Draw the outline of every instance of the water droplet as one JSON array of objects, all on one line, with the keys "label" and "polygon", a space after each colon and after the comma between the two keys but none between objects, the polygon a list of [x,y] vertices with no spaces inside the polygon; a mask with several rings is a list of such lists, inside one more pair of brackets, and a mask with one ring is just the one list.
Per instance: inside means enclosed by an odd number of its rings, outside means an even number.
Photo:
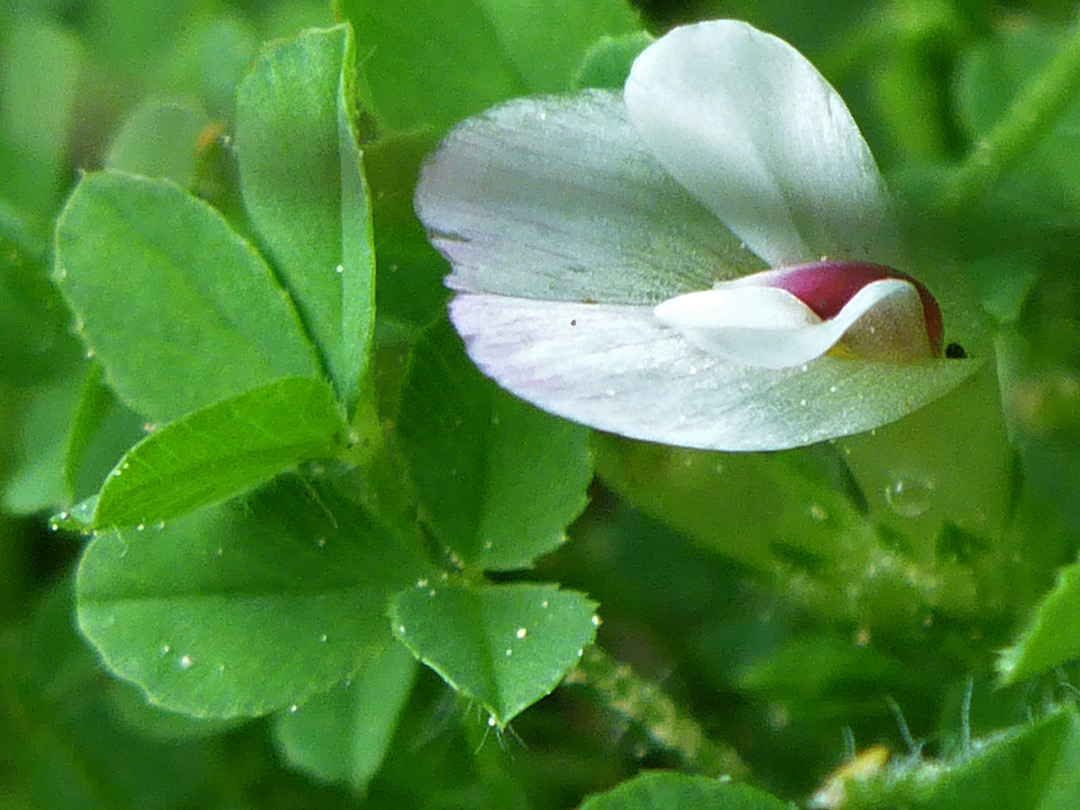
[{"label": "water droplet", "polygon": [[810,514],[816,521],[824,521],[828,519],[828,512],[823,507],[816,503],[813,503],[809,509]]},{"label": "water droplet", "polygon": [[317,544],[319,548],[325,548],[326,546],[326,539],[321,537],[317,539]]},{"label": "water droplet", "polygon": [[517,639],[524,639],[527,634],[527,629],[523,627],[516,631],[515,635]]},{"label": "water droplet", "polygon": [[158,530],[162,530],[164,529],[166,525],[165,521],[162,520],[157,523],[155,528]]},{"label": "water droplet", "polygon": [[540,606],[544,609],[547,609],[549,606],[549,601],[544,599]]},{"label": "water droplet", "polygon": [[218,547],[216,550],[216,554],[219,558],[223,556],[223,547]]},{"label": "water droplet", "polygon": [[319,638],[320,642],[324,643],[328,641],[328,635],[326,634],[321,634]]},{"label": "water droplet", "polygon": [[805,399],[801,399],[800,402],[800,406],[805,407],[807,406],[807,400]]},{"label": "water droplet", "polygon": [[838,389],[837,390],[837,386],[833,385],[835,386],[830,386],[830,390],[829,388],[830,393],[836,393]]},{"label": "water droplet", "polygon": [[418,589],[426,588],[428,585],[428,581],[426,578],[422,578],[417,581],[416,585]]},{"label": "water droplet", "polygon": [[166,644],[161,647],[161,654],[164,655],[168,654],[171,650],[171,649],[170,645]]},{"label": "water droplet", "polygon": [[193,665],[193,659],[188,655],[183,655],[179,660],[179,666],[184,669],[190,669]]},{"label": "water droplet", "polygon": [[137,532],[142,532],[146,529],[145,524],[139,523],[136,527]]},{"label": "water droplet", "polygon": [[489,550],[491,549],[493,544],[492,541],[488,540],[489,541],[485,541],[484,546],[485,550]]},{"label": "water droplet", "polygon": [[507,657],[511,657],[513,652],[513,650],[508,648],[505,654]]},{"label": "water droplet", "polygon": [[599,627],[601,623],[601,619],[598,615],[594,614],[591,618],[591,622],[595,627]]},{"label": "water droplet", "polygon": [[934,484],[929,480],[919,476],[900,476],[885,488],[885,499],[890,509],[900,516],[911,518],[916,518],[926,513],[930,509]]},{"label": "water droplet", "polygon": [[494,716],[493,715],[489,715],[488,722],[487,720],[488,724],[489,727],[493,727],[495,726],[497,722]]},{"label": "water droplet", "polygon": [[292,713],[296,713],[300,707],[296,704],[292,704],[289,708],[289,712]]},{"label": "water droplet", "polygon": [[338,264],[335,268],[335,272],[339,274],[345,273],[344,272],[344,268],[342,264]]},{"label": "water droplet", "polygon": [[406,629],[404,625],[399,625],[398,628],[398,632],[400,635],[404,635],[406,633]]}]

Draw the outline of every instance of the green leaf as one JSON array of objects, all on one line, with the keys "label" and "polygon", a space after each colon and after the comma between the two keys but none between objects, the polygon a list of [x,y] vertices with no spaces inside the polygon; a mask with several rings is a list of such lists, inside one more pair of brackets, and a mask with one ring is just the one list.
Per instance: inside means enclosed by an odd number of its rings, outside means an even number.
[{"label": "green leaf", "polygon": [[[1041,73],[1051,62],[1064,42],[1059,30],[1029,24],[1000,32],[995,38],[967,52],[960,64],[954,89],[959,119],[973,142],[986,135],[1008,112],[1012,103]],[[1080,103],[1073,100],[1062,112],[1030,151],[1019,160],[1009,179],[1017,203],[1025,208],[1032,207],[1049,220],[1071,221],[1080,207],[1080,162],[1076,129],[1080,126]]]},{"label": "green leaf", "polygon": [[79,401],[82,387],[82,375],[77,373],[22,390],[6,418],[14,428],[15,443],[4,465],[3,507],[17,514],[26,514],[70,503],[71,495],[63,476],[67,439],[73,415]]},{"label": "green leaf", "polygon": [[281,276],[292,293],[306,327],[316,343],[340,397],[349,405],[355,401],[366,365],[374,318],[374,260],[370,206],[353,119],[355,108],[353,85],[354,55],[351,31],[346,25],[330,29],[309,31],[298,37],[266,46],[239,88],[237,107],[237,144],[244,201],[251,220]]},{"label": "green leaf", "polygon": [[365,166],[372,194],[374,229],[378,235],[377,276],[378,325],[392,336],[403,333],[415,340],[415,333],[432,322],[443,309],[449,296],[442,280],[447,270],[446,260],[429,244],[426,232],[415,215],[413,197],[421,165],[438,141],[433,131],[398,134],[365,145]]},{"label": "green leaf", "polygon": [[84,59],[83,47],[75,36],[57,26],[25,19],[5,30],[0,56],[0,195],[31,219],[34,233],[43,234],[57,197],[66,178],[70,133],[79,96],[79,81]]},{"label": "green leaf", "polygon": [[1076,770],[1080,757],[1080,721],[1074,708],[1053,710],[1046,716],[1025,726],[1017,726],[982,739],[971,741],[953,758],[927,761],[904,759],[864,778],[847,780],[840,795],[847,799],[843,806],[848,810],[902,807],[920,810],[951,808],[958,810],[980,810],[987,806],[987,797],[992,796],[994,810],[1068,810],[1075,807],[1080,793],[1080,773]]},{"label": "green leaf", "polygon": [[77,575],[78,622],[83,634],[95,645],[109,670],[142,688],[154,705],[199,717],[257,716],[302,702],[355,672],[366,650],[383,648],[393,642],[386,621],[387,598],[417,576],[421,566],[353,502],[327,483],[304,484],[296,479],[282,479],[243,501],[207,509],[162,527],[108,532],[96,537],[85,549]]},{"label": "green leaf", "polygon": [[259,255],[211,208],[168,182],[104,171],[83,177],[58,220],[55,279],[78,320],[76,328],[106,371],[108,381],[126,403],[152,420],[166,421],[284,376],[317,376],[318,364],[294,311]]},{"label": "green leaf", "polygon": [[586,429],[544,413],[502,391],[479,374],[462,352],[460,341],[445,319],[437,322],[414,348],[398,421],[400,441],[425,516],[442,542],[464,563],[500,570],[526,567],[538,556],[558,546],[569,523],[580,514],[587,501],[586,489],[593,474]]},{"label": "green leaf", "polygon": [[197,508],[241,493],[313,457],[329,453],[345,431],[332,391],[324,381],[302,378],[288,378],[253,390],[192,413],[150,434],[120,460],[101,489],[94,518],[94,528],[143,526],[191,512]]},{"label": "green leaf", "polygon": [[788,810],[789,805],[763,792],[747,786],[728,784],[722,781],[705,777],[659,771],[642,774],[605,793],[592,796],[581,804],[581,810]]},{"label": "green leaf", "polygon": [[636,15],[623,0],[595,0],[586,4],[573,0],[550,0],[544,3],[497,0],[419,0],[408,5],[382,3],[377,0],[338,0],[341,11],[354,25],[361,51],[371,55],[363,64],[367,104],[388,129],[403,130],[426,124],[442,127],[505,98],[537,92],[568,90],[572,74],[586,51],[601,36],[623,34],[637,28]]},{"label": "green leaf", "polygon": [[1080,657],[1080,635],[1076,632],[1080,624],[1080,563],[1075,563],[1060,570],[1054,587],[1038,605],[1027,627],[1013,646],[1001,651],[997,664],[997,669],[1002,682],[1006,684],[1018,682]]},{"label": "green leaf", "polygon": [[293,766],[324,782],[345,782],[361,792],[379,768],[395,730],[400,713],[408,697],[416,675],[416,662],[403,645],[395,644],[365,661],[356,675],[337,685],[327,692],[313,697],[297,709],[280,713],[275,717],[274,734],[283,754]]},{"label": "green leaf", "polygon": [[166,743],[134,732],[116,711],[110,679],[103,678],[97,658],[75,631],[72,619],[72,583],[66,577],[25,608],[30,615],[9,629],[0,651],[5,676],[3,694],[5,711],[0,716],[0,732],[19,743],[5,751],[4,808],[63,808],[93,810],[139,807],[148,810],[214,806],[222,785],[214,759],[220,750],[174,739]]},{"label": "green leaf", "polygon": [[44,264],[16,241],[5,236],[4,223],[0,221],[0,342],[4,349],[0,356],[0,373],[6,384],[25,385],[45,381],[57,374],[68,374],[82,363],[83,348],[69,332],[70,314],[45,272]]},{"label": "green leaf", "polygon": [[640,53],[654,41],[653,37],[645,31],[635,31],[619,36],[603,36],[589,47],[575,73],[572,82],[574,89],[595,88],[621,90],[629,74],[633,62]]},{"label": "green leaf", "polygon": [[98,492],[102,484],[121,456],[136,442],[144,436],[145,425],[137,415],[118,401],[111,389],[104,384],[103,372],[98,364],[92,364],[84,382],[78,406],[74,414],[68,436],[63,468],[66,489],[75,500],[80,500]]},{"label": "green leaf", "polygon": [[161,68],[149,78],[150,87],[155,94],[175,96],[194,96],[204,103],[212,115],[232,118],[237,86],[249,68],[257,52],[261,38],[249,20],[230,9],[215,9],[210,5],[202,7],[203,12],[176,29],[168,48],[162,48],[157,55]]},{"label": "green leaf", "polygon": [[596,625],[595,604],[578,593],[559,590],[555,585],[526,584],[465,586],[443,580],[435,584],[423,579],[391,600],[391,617],[395,634],[418,658],[441,675],[453,688],[481,704],[490,713],[492,724],[502,728],[527,707],[551,692],[570,668],[579,660],[583,647],[594,640]]},{"label": "green leaf", "polygon": [[169,180],[186,189],[194,185],[198,142],[208,122],[206,114],[200,105],[188,101],[151,99],[144,102],[130,113],[114,138],[105,157],[105,168]]}]

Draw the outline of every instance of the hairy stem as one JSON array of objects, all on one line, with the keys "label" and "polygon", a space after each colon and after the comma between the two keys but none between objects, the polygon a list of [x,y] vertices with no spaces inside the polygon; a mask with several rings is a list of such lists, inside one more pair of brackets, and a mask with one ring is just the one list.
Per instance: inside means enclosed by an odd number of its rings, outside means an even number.
[{"label": "hairy stem", "polygon": [[640,725],[657,744],[680,754],[691,768],[705,775],[738,779],[746,777],[748,768],[733,748],[710,739],[695,719],[683,711],[655,684],[644,679],[629,665],[615,661],[597,645],[586,649],[578,665],[566,678],[565,683],[583,686],[597,694],[604,705],[627,720]]}]

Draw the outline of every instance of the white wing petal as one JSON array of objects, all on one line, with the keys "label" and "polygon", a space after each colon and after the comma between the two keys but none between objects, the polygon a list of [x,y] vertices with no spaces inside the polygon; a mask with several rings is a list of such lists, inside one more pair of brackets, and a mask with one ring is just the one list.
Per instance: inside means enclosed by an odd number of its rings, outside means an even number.
[{"label": "white wing petal", "polygon": [[706,449],[737,451],[783,449],[871,429],[903,416],[948,391],[978,367],[977,361],[938,361],[905,365],[844,360],[824,356],[804,365],[780,370],[737,365],[699,349],[655,318],[651,307],[538,301],[504,296],[463,293],[455,297],[450,306],[451,319],[465,341],[467,351],[483,372],[512,392],[546,410],[597,428],[638,439]]}]

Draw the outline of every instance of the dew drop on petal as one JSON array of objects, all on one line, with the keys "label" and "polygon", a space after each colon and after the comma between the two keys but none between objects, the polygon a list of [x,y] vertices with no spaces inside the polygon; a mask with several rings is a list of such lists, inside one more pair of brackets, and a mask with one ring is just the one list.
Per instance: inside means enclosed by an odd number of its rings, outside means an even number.
[{"label": "dew drop on petal", "polygon": [[901,517],[916,518],[926,513],[930,507],[934,487],[932,482],[919,476],[900,476],[885,488],[885,499],[890,509]]}]

